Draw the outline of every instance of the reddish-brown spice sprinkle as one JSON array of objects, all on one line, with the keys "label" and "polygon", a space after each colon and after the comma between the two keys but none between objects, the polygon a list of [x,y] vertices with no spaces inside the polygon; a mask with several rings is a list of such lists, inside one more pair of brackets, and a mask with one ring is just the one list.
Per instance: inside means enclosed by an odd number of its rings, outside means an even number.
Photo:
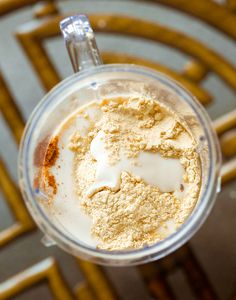
[{"label": "reddish-brown spice sprinkle", "polygon": [[59,157],[58,138],[58,136],[55,136],[50,142],[47,149],[44,161],[45,174],[45,178],[48,184],[53,190],[53,192],[54,196],[57,192],[57,184],[55,178],[50,172],[50,167],[52,167],[55,163],[58,157]]},{"label": "reddish-brown spice sprinkle", "polygon": [[58,136],[55,136],[50,142],[47,148],[46,154],[44,160],[44,164],[42,164],[46,167],[50,167],[54,165],[59,155],[58,142]]},{"label": "reddish-brown spice sprinkle", "polygon": [[53,191],[54,196],[57,192],[57,185],[55,179],[55,177],[49,173],[47,176],[48,185],[51,187],[52,187]]},{"label": "reddish-brown spice sprinkle", "polygon": [[43,181],[47,183],[48,186],[52,188],[53,194],[57,194],[57,184],[54,175],[51,174],[50,169],[55,163],[59,155],[58,140],[58,136],[54,136],[50,142],[49,141],[49,137],[47,137],[40,142],[36,148],[34,158],[34,164],[39,167],[42,167],[41,171],[38,173],[42,173],[40,175],[36,176],[34,183],[35,187],[39,187],[40,183],[39,182],[39,176],[43,176],[44,180]]}]

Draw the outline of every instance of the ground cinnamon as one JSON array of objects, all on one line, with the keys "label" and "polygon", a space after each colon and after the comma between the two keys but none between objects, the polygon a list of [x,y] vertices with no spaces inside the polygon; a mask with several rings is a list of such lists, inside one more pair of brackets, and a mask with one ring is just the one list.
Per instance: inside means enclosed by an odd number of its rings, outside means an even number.
[{"label": "ground cinnamon", "polygon": [[54,165],[59,155],[58,140],[58,136],[55,136],[50,142],[47,148],[46,154],[44,160],[44,164],[43,162],[44,167],[50,167]]},{"label": "ground cinnamon", "polygon": [[47,170],[44,174],[46,180],[49,187],[51,187],[54,195],[57,193],[57,185],[54,175],[52,175],[48,169]]},{"label": "ground cinnamon", "polygon": [[[52,188],[53,195],[57,193],[57,184],[54,175],[50,173],[50,168],[54,165],[56,161],[59,156],[58,140],[58,136],[56,136],[52,138],[50,142],[49,141],[49,137],[45,137],[38,145],[35,150],[34,163],[37,167],[40,167],[39,173],[36,177],[34,181],[34,184],[35,188],[39,188],[40,182],[39,178],[43,175],[43,182],[47,184],[46,185],[47,186]],[[43,184],[43,188],[42,186],[40,187],[45,189],[45,185],[45,184]]]}]

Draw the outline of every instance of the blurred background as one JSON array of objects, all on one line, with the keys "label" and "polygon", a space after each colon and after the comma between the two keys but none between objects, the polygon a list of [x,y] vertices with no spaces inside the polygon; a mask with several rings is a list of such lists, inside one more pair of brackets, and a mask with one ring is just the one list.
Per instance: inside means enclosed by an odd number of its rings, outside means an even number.
[{"label": "blurred background", "polygon": [[[182,300],[203,299],[236,299],[236,112],[236,1],[186,0],[118,1],[70,1],[0,0],[0,156],[0,299],[35,300],[98,299],[102,300],[117,299],[178,299]],[[45,248],[41,242],[43,235],[36,227],[27,212],[17,186],[17,157],[19,140],[25,123],[33,109],[47,91],[62,79],[70,75],[72,71],[62,38],[59,33],[58,23],[64,14],[87,13],[95,30],[98,46],[102,53],[104,63],[119,62],[126,62],[142,64],[164,72],[181,83],[193,93],[206,108],[212,119],[220,140],[224,163],[222,171],[222,188],[212,212],[204,225],[188,244],[162,260],[137,267],[122,268],[99,267],[93,264],[76,259],[56,247]]]}]

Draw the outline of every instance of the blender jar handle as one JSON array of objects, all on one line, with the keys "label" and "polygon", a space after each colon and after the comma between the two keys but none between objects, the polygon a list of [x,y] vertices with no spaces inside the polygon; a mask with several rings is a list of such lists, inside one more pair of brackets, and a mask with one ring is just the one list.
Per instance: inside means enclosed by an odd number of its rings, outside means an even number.
[{"label": "blender jar handle", "polygon": [[97,66],[102,64],[102,62],[96,42],[94,34],[87,16],[85,15],[74,15],[76,16],[71,16],[65,19],[60,22],[60,28],[62,32],[70,59],[73,67],[74,72],[78,72],[82,70]]}]

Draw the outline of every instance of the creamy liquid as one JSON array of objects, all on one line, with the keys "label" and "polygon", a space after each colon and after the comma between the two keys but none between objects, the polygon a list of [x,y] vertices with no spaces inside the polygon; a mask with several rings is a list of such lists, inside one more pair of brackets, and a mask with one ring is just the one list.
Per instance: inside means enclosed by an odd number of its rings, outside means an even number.
[{"label": "creamy liquid", "polygon": [[164,158],[158,153],[147,152],[141,151],[135,161],[128,159],[123,155],[119,162],[114,165],[110,165],[108,159],[108,154],[105,148],[104,140],[104,132],[100,131],[90,144],[90,151],[93,157],[97,161],[96,174],[96,182],[91,186],[87,192],[89,197],[102,188],[108,187],[115,191],[119,190],[120,184],[120,176],[122,171],[126,171],[143,179],[147,184],[155,186],[159,188],[161,192],[172,192],[179,189],[181,184],[183,184],[183,180],[184,168],[180,163],[179,159],[168,158]]}]

